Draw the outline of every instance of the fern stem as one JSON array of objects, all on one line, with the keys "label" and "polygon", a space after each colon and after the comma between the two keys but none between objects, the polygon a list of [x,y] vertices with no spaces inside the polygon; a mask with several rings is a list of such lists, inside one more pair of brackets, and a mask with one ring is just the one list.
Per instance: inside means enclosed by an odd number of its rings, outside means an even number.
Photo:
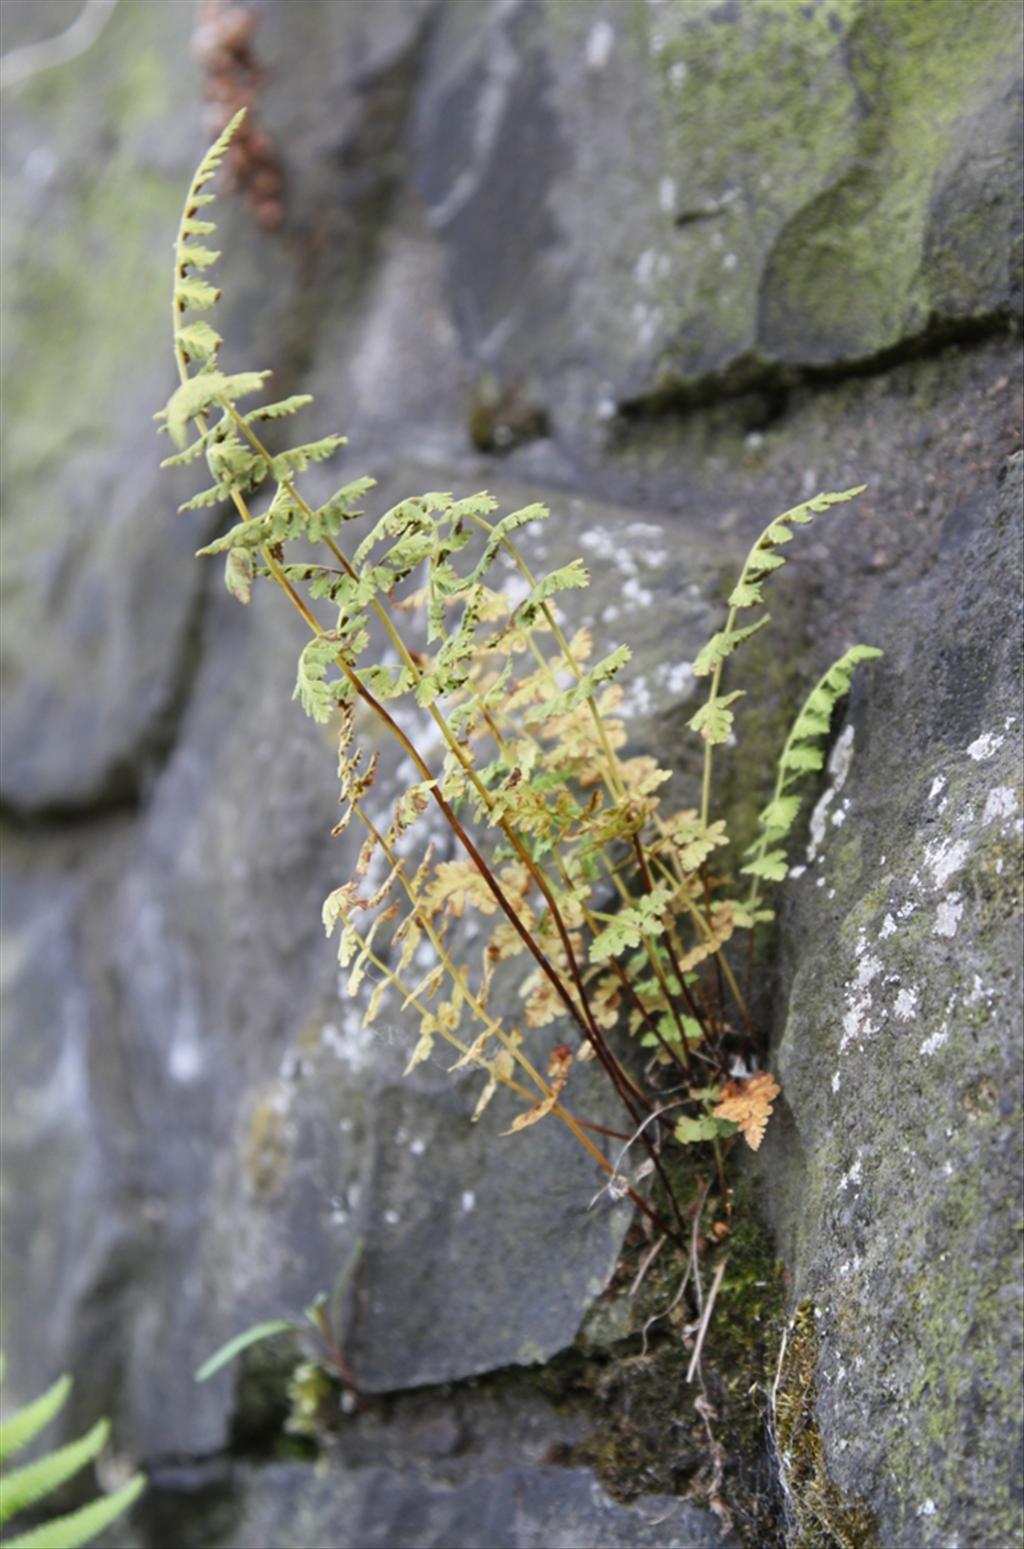
[{"label": "fern stem", "polygon": [[[578,1141],[603,1170],[612,1177],[619,1176],[613,1166],[586,1133],[581,1123],[556,1101],[550,1112],[564,1122]],[[429,1015],[428,1011],[415,994],[407,994],[403,982],[384,960],[367,944],[362,934],[353,926],[353,934],[361,944],[367,958],[422,1015]],[[681,1246],[683,1242],[655,1211],[626,1183],[625,1191],[630,1200],[656,1227]],[[532,1102],[531,1095],[494,1070],[493,1075],[501,1084],[512,1087]],[[446,1030],[440,1029],[441,1036],[464,1053],[468,1052],[461,1042]],[[529,1067],[534,1080],[550,1095],[550,1091],[536,1071]],[[489,1068],[481,1059],[480,1064],[491,1073]]]},{"label": "fern stem", "polygon": [[[680,1017],[649,936],[641,932],[641,941],[650,966],[661,987],[666,1009],[676,1020],[684,1051],[687,1073],[693,1076],[690,1053]],[[622,800],[626,794],[619,767],[614,757],[600,714],[592,697],[588,697],[588,702],[611,772],[602,771],[603,783],[614,801]],[[629,888],[602,852],[601,860],[627,908],[637,902]],[[549,678],[553,691],[558,691],[551,666],[533,639],[532,631],[528,629],[527,634],[531,649],[536,659]],[[532,574],[513,543],[505,538],[505,542],[531,586],[535,584]],[[579,682],[582,675],[569,646],[561,637],[562,655]],[[634,847],[643,874],[646,870],[646,853],[638,836],[634,836]],[[662,1038],[652,1020],[650,1024],[655,1036],[679,1064],[678,1058]],[[557,636],[562,636],[556,622],[545,603],[543,611]],[[706,1020],[691,1001],[691,1011],[703,1027]],[[615,965],[624,983],[629,984],[628,976],[620,964]],[[482,519],[473,518],[490,531],[494,529]],[[653,891],[647,871],[647,892]]]}]

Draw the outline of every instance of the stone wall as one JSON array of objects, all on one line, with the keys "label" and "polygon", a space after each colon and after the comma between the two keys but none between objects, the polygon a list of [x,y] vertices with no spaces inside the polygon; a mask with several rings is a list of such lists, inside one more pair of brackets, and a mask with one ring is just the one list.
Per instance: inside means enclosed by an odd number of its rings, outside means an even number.
[{"label": "stone wall", "polygon": [[[815,1309],[816,1428],[835,1489],[870,1508],[880,1544],[1000,1549],[1017,1531],[1019,1287],[1013,1216],[1020,1110],[1020,11],[1014,0],[838,0],[795,8],[784,0],[263,0],[253,44],[265,72],[258,110],[284,175],[284,225],[263,230],[242,201],[222,206],[222,319],[234,366],[273,366],[276,386],[316,392],[318,423],[349,434],[344,468],[376,475],[380,510],[415,488],[491,489],[505,506],[547,500],[546,561],[587,554],[596,582],[578,615],[635,647],[628,689],[637,742],[692,772],[688,671],[730,571],[767,518],[819,489],[869,485],[860,502],[817,526],[776,592],[778,650],[727,794],[742,822],[800,687],[858,638],[887,652],[851,697],[780,925],[774,1060],[787,1101],[756,1169],[792,1304]],[[506,1140],[466,1122],[476,1091],[430,1064],[405,1081],[406,1029],[364,1034],[320,929],[319,903],[352,858],[328,833],[337,808],[331,741],[288,703],[301,635],[268,596],[242,611],[193,555],[221,514],[173,515],[192,486],[160,472],[150,415],[168,395],[169,243],[204,136],[192,7],[121,0],[91,49],[3,90],[5,455],[3,460],[4,1172],[3,1338],[12,1392],[27,1396],[64,1365],[78,1373],[77,1419],[112,1412],[119,1451],[148,1462],[155,1480],[134,1543],[683,1544],[717,1541],[714,1520],[638,1474],[619,1505],[582,1468],[554,1469],[551,1451],[581,1441],[594,1412],[564,1402],[581,1321],[612,1275],[628,1222],[620,1208],[585,1209],[597,1185],[554,1130]],[[197,1389],[191,1370],[223,1338],[254,1319],[297,1311],[334,1277],[363,1243],[346,1317],[351,1360],[381,1407],[351,1421],[343,1494],[241,1448],[234,1376]],[[5,0],[5,50],[58,30],[68,8]],[[841,1519],[812,1529],[797,1500],[790,1534],[844,1533]]]}]

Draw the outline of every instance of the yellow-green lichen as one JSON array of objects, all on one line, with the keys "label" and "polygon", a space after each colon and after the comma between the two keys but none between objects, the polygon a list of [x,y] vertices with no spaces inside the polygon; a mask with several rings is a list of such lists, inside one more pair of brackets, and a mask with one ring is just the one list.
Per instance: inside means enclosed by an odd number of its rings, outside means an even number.
[{"label": "yellow-green lichen", "polygon": [[289,1146],[286,1119],[274,1092],[256,1103],[251,1115],[243,1144],[243,1165],[245,1176],[254,1194],[264,1198],[271,1198],[280,1192],[289,1155]]},{"label": "yellow-green lichen", "polygon": [[[1003,245],[991,234],[992,202],[966,186],[962,208],[943,209],[941,230],[936,224],[936,198],[968,120],[998,98],[998,81],[1018,66],[1019,7],[1011,0],[981,0],[967,12],[948,0],[837,0],[830,5],[794,6],[787,0],[746,0],[740,4],[703,3],[660,7],[645,18],[649,47],[660,81],[665,165],[678,168],[672,272],[650,298],[670,321],[671,353],[662,363],[662,386],[764,360],[809,363],[868,358],[926,330],[943,311],[975,316],[994,303]],[[1001,249],[983,275],[962,256],[985,247]]]}]

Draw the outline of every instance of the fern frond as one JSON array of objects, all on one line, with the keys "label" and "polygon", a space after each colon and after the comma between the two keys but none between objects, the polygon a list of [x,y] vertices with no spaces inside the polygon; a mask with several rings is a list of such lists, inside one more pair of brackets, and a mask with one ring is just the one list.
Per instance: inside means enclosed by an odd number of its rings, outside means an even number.
[{"label": "fern frond", "polygon": [[800,798],[787,793],[804,775],[821,769],[824,764],[824,742],[829,732],[834,708],[848,692],[854,670],[859,663],[880,657],[883,653],[879,649],[864,645],[855,645],[833,664],[809,693],[794,722],[779,759],[776,783],[772,798],[759,815],[759,836],[746,852],[754,857],[741,871],[755,878],[750,900],[756,899],[757,879],[782,881],[787,873],[786,851],[780,846],[792,830],[801,805]]},{"label": "fern frond", "polygon": [[31,1441],[61,1410],[71,1390],[73,1380],[64,1374],[45,1393],[13,1414],[0,1425],[0,1462],[4,1461]]},{"label": "fern frond", "polygon": [[220,251],[205,248],[198,244],[191,243],[184,250],[189,266],[202,270],[212,266],[222,256]]},{"label": "fern frond", "polygon": [[313,394],[296,394],[249,411],[243,418],[247,425],[259,421],[279,418],[294,414],[314,401]]},{"label": "fern frond", "polygon": [[750,637],[770,622],[770,615],[766,614],[754,624],[738,629],[727,628],[715,634],[700,651],[692,666],[694,676],[707,676],[736,649],[739,644]]},{"label": "fern frond", "polygon": [[175,299],[179,311],[191,310],[200,311],[209,310],[220,298],[221,293],[219,289],[208,282],[198,278],[183,275],[179,277],[175,287]]},{"label": "fern frond", "polygon": [[792,527],[809,525],[818,513],[858,496],[866,486],[859,486],[843,492],[820,494],[774,519],[762,532],[749,552],[738,581],[728,599],[729,610],[724,630],[716,634],[698,654],[693,669],[696,676],[708,675],[712,678],[707,703],[688,724],[705,738],[701,804],[702,821],[708,820],[711,783],[712,751],[714,746],[728,740],[732,726],[732,714],[726,708],[731,698],[721,698],[719,691],[725,659],[744,641],[749,638],[769,621],[767,615],[752,626],[735,629],[737,612],[763,604],[762,584],[767,575],[781,567],[786,559],[776,551],[793,539]]},{"label": "fern frond", "polygon": [[101,1452],[109,1435],[109,1422],[101,1419],[81,1438],[13,1471],[5,1473],[0,1484],[0,1522],[4,1522],[55,1491]]},{"label": "fern frond", "polygon": [[214,177],[245,114],[243,109],[236,114],[204,156],[190,186],[175,241],[174,308],[174,338],[180,366],[184,374],[184,363],[190,360],[208,363],[213,360],[221,342],[220,336],[206,323],[193,321],[184,325],[181,315],[188,311],[206,311],[221,297],[219,289],[188,271],[209,269],[220,258],[220,253],[190,239],[207,237],[217,229],[214,221],[197,217],[197,210],[213,202],[213,196],[200,192]]},{"label": "fern frond", "polygon": [[310,464],[326,460],[346,442],[346,438],[338,435],[329,435],[317,441],[292,448],[281,453],[272,459],[271,469],[273,477],[279,482],[289,479],[295,475],[304,471]]},{"label": "fern frond", "polygon": [[[0,1525],[44,1500],[98,1456],[107,1441],[110,1424],[104,1419],[97,1422],[84,1436],[0,1477]],[[3,1539],[9,1549],[84,1549],[132,1504],[144,1487],[144,1478],[138,1474],[117,1492],[100,1498],[74,1512]],[[60,1412],[71,1390],[71,1379],[64,1375],[36,1400],[13,1413],[0,1427],[0,1459],[6,1459],[33,1439]]]},{"label": "fern frond", "polygon": [[809,525],[816,515],[837,504],[848,502],[862,492],[867,487],[863,485],[841,492],[820,494],[774,519],[759,536],[748,555],[739,580],[728,599],[729,608],[737,610],[762,604],[761,582],[772,571],[781,567],[787,561],[775,551],[792,540],[791,525]]},{"label": "fern frond", "polygon": [[596,687],[609,680],[631,659],[632,653],[628,646],[622,645],[582,674],[574,686],[561,694],[554,696],[545,703],[534,707],[525,714],[524,719],[528,724],[571,713],[585,703],[593,694]]},{"label": "fern frond", "polygon": [[171,438],[179,448],[184,448],[187,428],[189,421],[200,416],[212,406],[233,403],[237,398],[260,390],[271,373],[267,371],[251,371],[228,375],[214,369],[205,369],[198,374],[181,382],[172,394],[165,407],[154,418],[164,421]]},{"label": "fern frond", "polygon": [[230,498],[230,487],[224,483],[204,489],[177,507],[179,513],[216,506]]},{"label": "fern frond", "polygon": [[283,1320],[270,1320],[252,1326],[227,1341],[197,1369],[193,1378],[198,1384],[207,1380],[245,1350],[255,1344],[284,1332],[296,1332],[296,1324]]},{"label": "fern frond", "polygon": [[145,1477],[137,1475],[118,1491],[102,1497],[75,1511],[4,1540],[6,1549],[84,1549],[134,1503],[145,1487]]},{"label": "fern frond", "polygon": [[190,188],[190,196],[186,202],[189,206],[196,204],[196,196],[202,188],[212,180],[220,166],[234,136],[245,117],[247,111],[243,107],[234,116],[208,150],[199,164]]},{"label": "fern frond", "polygon": [[199,319],[182,326],[178,331],[178,343],[189,360],[205,363],[212,360],[223,341],[221,336],[205,320]]},{"label": "fern frond", "polygon": [[727,695],[709,699],[687,722],[688,727],[701,735],[709,746],[721,745],[727,742],[732,733],[734,719],[733,712],[728,707],[745,695],[745,691],[737,690]]},{"label": "fern frond", "polygon": [[480,581],[489,569],[501,547],[510,541],[511,533],[530,523],[547,519],[550,515],[550,508],[540,503],[535,503],[508,514],[493,526],[484,525],[489,534],[482,557],[467,579],[470,585]]},{"label": "fern frond", "polygon": [[533,624],[546,601],[558,592],[570,589],[586,588],[589,584],[589,575],[582,560],[578,558],[558,570],[550,573],[539,581],[524,600],[517,607],[513,616],[514,623],[518,626]]}]

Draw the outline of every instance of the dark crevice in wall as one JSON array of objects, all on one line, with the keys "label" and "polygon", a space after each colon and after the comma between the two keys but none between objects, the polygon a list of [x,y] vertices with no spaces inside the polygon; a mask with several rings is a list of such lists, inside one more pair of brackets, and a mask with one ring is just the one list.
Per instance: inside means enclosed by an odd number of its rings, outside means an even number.
[{"label": "dark crevice in wall", "polygon": [[799,390],[826,388],[854,379],[881,376],[900,365],[937,356],[948,350],[981,346],[994,339],[1013,337],[1020,331],[1020,319],[1008,308],[1000,308],[974,318],[934,318],[917,334],[871,356],[825,364],[786,364],[768,360],[750,351],[721,372],[690,381],[669,377],[653,389],[624,400],[618,405],[619,421],[636,423],[666,418],[686,418],[727,402],[746,406],[746,430],[765,429],[785,417],[792,395]]}]

